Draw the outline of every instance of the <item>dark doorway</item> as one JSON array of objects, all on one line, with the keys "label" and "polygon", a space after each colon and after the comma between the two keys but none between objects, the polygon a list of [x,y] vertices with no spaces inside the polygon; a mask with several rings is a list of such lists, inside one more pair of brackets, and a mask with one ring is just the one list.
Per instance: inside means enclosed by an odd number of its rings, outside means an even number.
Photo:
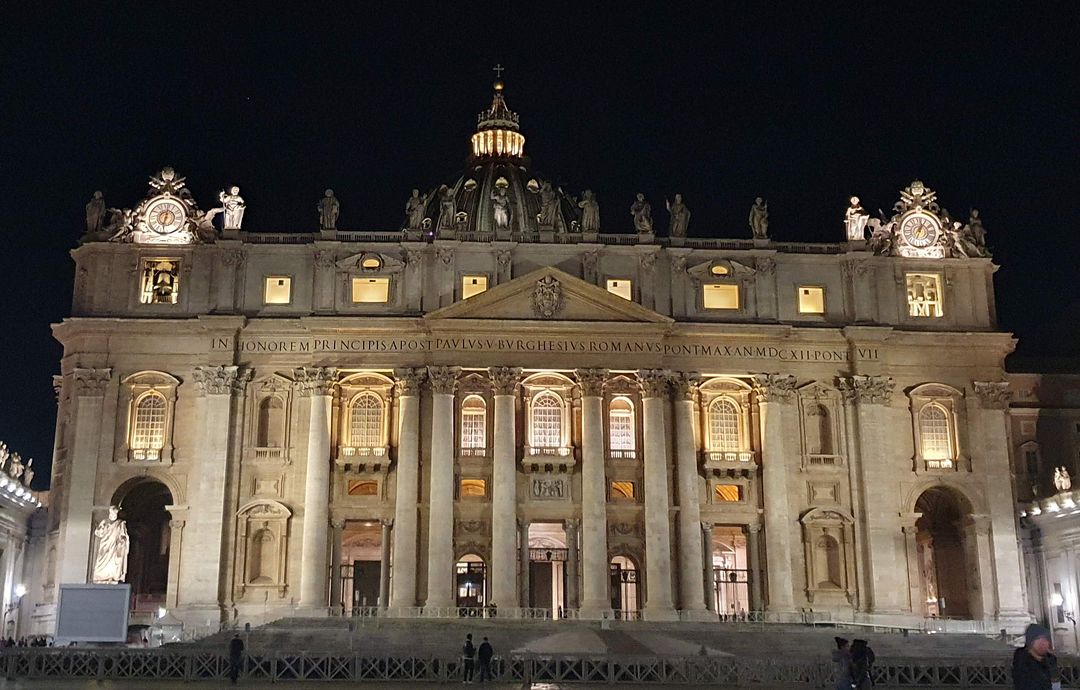
[{"label": "dark doorway", "polygon": [[139,611],[154,611],[165,605],[169,569],[170,527],[170,516],[165,507],[173,502],[172,495],[164,484],[151,480],[133,484],[125,493],[117,492],[116,501],[121,507],[120,518],[126,520],[130,544],[126,582],[132,586],[133,609]]},{"label": "dark doorway", "polygon": [[960,524],[971,512],[964,499],[945,487],[934,487],[924,492],[916,502],[915,511],[922,514],[916,523],[920,579],[924,602],[924,613],[928,616],[960,618],[971,618],[973,614],[969,593],[967,548]]}]

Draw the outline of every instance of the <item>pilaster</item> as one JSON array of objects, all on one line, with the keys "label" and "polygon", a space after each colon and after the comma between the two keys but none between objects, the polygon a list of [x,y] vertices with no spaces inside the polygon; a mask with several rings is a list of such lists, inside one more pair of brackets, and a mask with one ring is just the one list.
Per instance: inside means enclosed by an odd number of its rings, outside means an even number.
[{"label": "pilaster", "polygon": [[664,369],[638,370],[637,375],[642,397],[644,448],[644,479],[646,558],[646,599],[643,616],[648,620],[671,620],[676,618],[672,594],[670,532],[670,501],[668,483],[669,476],[665,424],[665,406],[668,402],[670,373]]},{"label": "pilaster", "polygon": [[698,391],[698,373],[681,373],[672,379],[675,395],[675,438],[679,511],[678,516],[680,597],[681,609],[685,612],[701,612],[705,610],[704,591],[701,566],[703,561],[700,514],[698,459],[694,430],[694,412]]},{"label": "pilaster", "polygon": [[490,565],[491,579],[490,601],[501,607],[517,607],[519,603],[519,591],[517,583],[518,563],[515,551],[516,535],[517,500],[516,415],[515,406],[516,392],[522,369],[513,367],[497,367],[488,369],[494,391],[494,426],[492,512],[492,556]]},{"label": "pilaster", "polygon": [[337,369],[330,367],[310,367],[297,369],[294,375],[301,388],[301,395],[309,399],[309,417],[304,502],[300,603],[301,608],[317,610],[327,605],[328,539],[329,515],[330,442],[332,393],[338,377]]},{"label": "pilaster", "polygon": [[398,416],[400,424],[396,463],[396,495],[392,546],[394,567],[390,603],[391,607],[411,607],[416,605],[417,531],[418,518],[417,505],[419,486],[419,391],[427,372],[422,368],[395,369],[395,387],[398,397]]},{"label": "pilaster", "polygon": [[448,607],[454,605],[453,497],[454,493],[454,395],[460,368],[448,366],[428,367],[428,376],[433,393],[431,440],[431,465],[430,469],[427,594],[425,605],[429,607]]},{"label": "pilaster", "polygon": [[584,618],[599,618],[610,605],[608,594],[609,578],[607,532],[606,486],[602,394],[608,371],[604,369],[580,369],[574,371],[581,393],[582,427],[582,463],[581,530],[582,598],[580,604],[580,615]]}]

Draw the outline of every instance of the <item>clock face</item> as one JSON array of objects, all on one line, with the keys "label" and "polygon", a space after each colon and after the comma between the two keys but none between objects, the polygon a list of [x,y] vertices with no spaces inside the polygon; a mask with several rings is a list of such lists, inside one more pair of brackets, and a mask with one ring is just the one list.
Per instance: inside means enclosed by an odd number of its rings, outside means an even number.
[{"label": "clock face", "polygon": [[172,198],[166,197],[151,201],[146,210],[145,221],[148,228],[159,235],[168,235],[181,229],[186,221],[186,212],[182,204]]},{"label": "clock face", "polygon": [[926,248],[936,243],[940,233],[940,226],[936,219],[924,213],[914,213],[903,220],[900,230],[905,242],[913,247],[920,248]]}]

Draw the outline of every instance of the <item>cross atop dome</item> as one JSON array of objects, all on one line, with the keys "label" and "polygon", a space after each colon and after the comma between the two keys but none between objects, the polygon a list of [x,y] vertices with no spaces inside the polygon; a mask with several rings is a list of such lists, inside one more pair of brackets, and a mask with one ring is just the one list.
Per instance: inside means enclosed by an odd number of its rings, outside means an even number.
[{"label": "cross atop dome", "polygon": [[498,157],[517,158],[523,155],[524,137],[519,131],[519,118],[517,113],[511,111],[506,103],[504,95],[504,83],[500,76],[505,69],[499,62],[493,69],[497,78],[493,85],[494,91],[491,107],[479,114],[476,134],[472,135],[472,152],[475,157]]}]

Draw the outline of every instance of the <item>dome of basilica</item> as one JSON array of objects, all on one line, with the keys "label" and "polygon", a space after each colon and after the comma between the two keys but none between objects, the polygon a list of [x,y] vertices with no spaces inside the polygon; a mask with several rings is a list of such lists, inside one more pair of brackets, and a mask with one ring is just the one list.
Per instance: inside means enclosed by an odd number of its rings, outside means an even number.
[{"label": "dome of basilica", "polygon": [[477,132],[471,136],[471,153],[465,170],[454,180],[423,194],[415,189],[407,204],[403,232],[424,239],[551,241],[557,236],[579,235],[583,232],[598,232],[598,223],[588,222],[582,228],[582,208],[595,203],[590,200],[580,201],[532,169],[530,160],[524,153],[525,138],[520,131],[518,115],[507,107],[502,81],[495,81],[492,105],[478,116]]}]

